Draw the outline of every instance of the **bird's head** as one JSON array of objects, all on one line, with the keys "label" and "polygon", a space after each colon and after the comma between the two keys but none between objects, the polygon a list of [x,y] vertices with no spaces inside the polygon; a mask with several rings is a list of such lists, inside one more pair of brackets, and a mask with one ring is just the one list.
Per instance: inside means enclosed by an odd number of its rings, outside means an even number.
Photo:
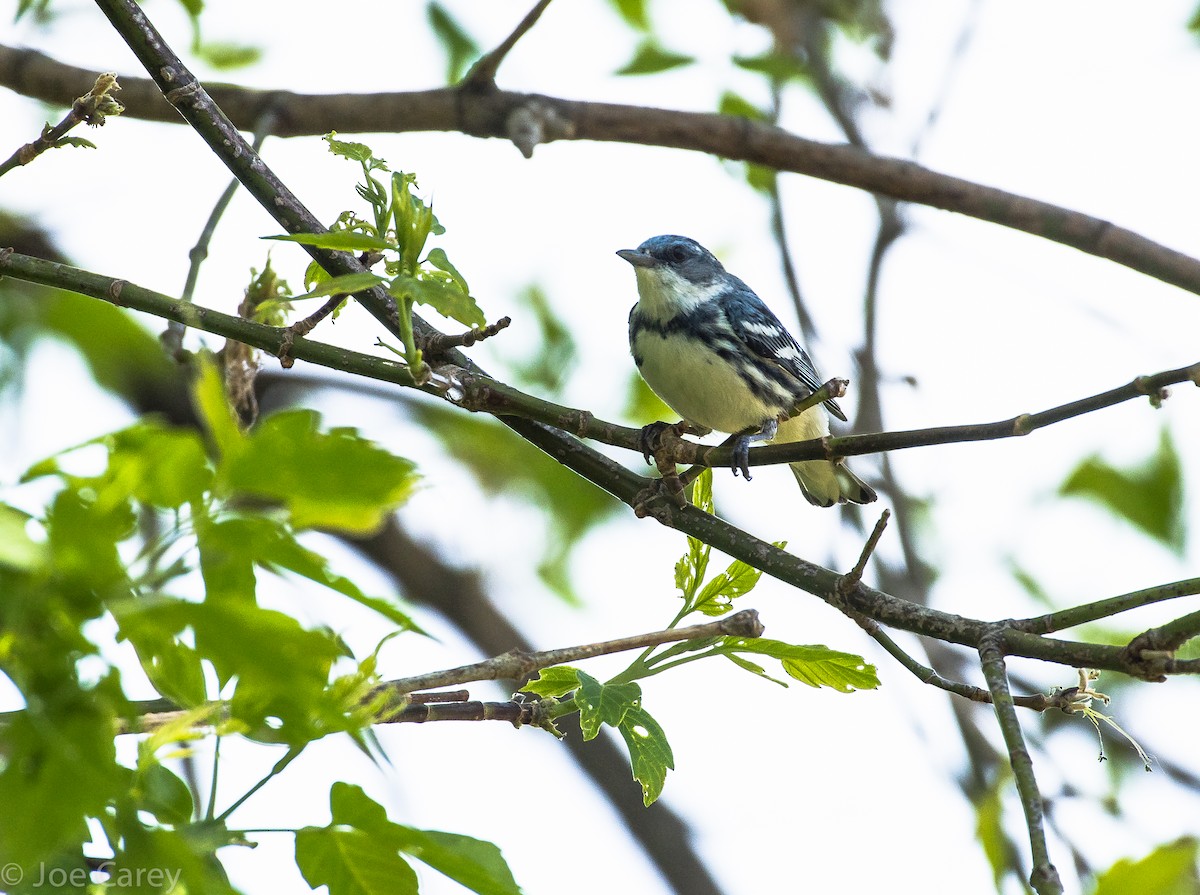
[{"label": "bird's head", "polygon": [[636,249],[620,249],[616,254],[634,266],[638,284],[642,312],[657,317],[669,317],[689,310],[715,297],[726,288],[729,277],[721,263],[706,249],[693,239],[676,235],[659,235],[646,240]]}]

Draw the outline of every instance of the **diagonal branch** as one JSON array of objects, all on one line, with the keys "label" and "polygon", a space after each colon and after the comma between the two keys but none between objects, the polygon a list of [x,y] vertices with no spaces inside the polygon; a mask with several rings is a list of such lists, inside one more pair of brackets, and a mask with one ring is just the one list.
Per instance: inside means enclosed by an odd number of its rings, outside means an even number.
[{"label": "diagonal branch", "polygon": [[[1041,428],[1143,396],[1160,401],[1166,386],[1191,381],[1200,384],[1200,363],[1138,378],[1123,386],[1044,411],[996,422],[839,437],[753,448],[749,455],[750,466],[755,466],[867,454],[936,445],[1023,436]],[[537,423],[550,427],[577,450],[586,451],[571,435],[642,453],[641,430],[605,421],[585,411],[542,400],[459,364],[470,363],[448,346],[476,341],[502,325],[503,320],[485,330],[449,337],[427,326],[422,339],[457,362],[436,367],[437,384],[422,386],[425,391],[443,396],[446,388],[462,397],[454,402],[467,410],[491,413],[517,429]],[[259,324],[175,299],[121,280],[0,249],[0,271],[9,276],[76,292],[230,338],[277,355],[285,348],[286,330]],[[417,384],[403,364],[305,339],[297,339],[289,353],[296,358],[370,378],[407,386]],[[717,467],[729,465],[732,453],[728,447],[712,447],[673,437],[670,441],[670,462]]]},{"label": "diagonal branch", "polygon": [[[686,533],[789,584],[840,607],[845,606],[883,624],[975,648],[991,627],[985,622],[927,608],[858,583],[838,590],[839,574],[788,553],[692,506],[679,507],[662,500],[653,502],[651,515],[662,523]],[[72,290],[124,306],[135,307],[268,350],[279,349],[283,331],[185,303],[130,284],[0,249],[0,273]],[[1158,659],[1148,662],[1117,647],[1053,639],[1024,631],[1018,621],[1005,630],[1005,646],[1009,653],[1066,665],[1118,671],[1154,681],[1170,674],[1200,673],[1200,660]],[[646,487],[647,480],[586,446],[562,430],[507,415],[500,419],[562,464],[632,506]],[[306,340],[296,341],[295,356],[323,365],[401,385],[414,384],[408,370],[401,364]],[[580,427],[591,431],[590,415],[575,411]],[[489,380],[493,387],[520,394]]]}]

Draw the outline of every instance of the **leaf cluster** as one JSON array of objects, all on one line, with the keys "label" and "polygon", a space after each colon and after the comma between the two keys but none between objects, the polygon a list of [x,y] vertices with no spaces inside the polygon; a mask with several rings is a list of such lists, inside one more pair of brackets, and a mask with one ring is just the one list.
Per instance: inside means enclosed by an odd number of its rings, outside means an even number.
[{"label": "leaf cluster", "polygon": [[[390,171],[386,162],[374,156],[366,144],[338,140],[333,133],[324,137],[333,154],[361,165],[362,181],[355,189],[371,210],[369,220],[345,211],[328,232],[273,236],[269,238],[338,251],[374,252],[384,261],[384,275],[368,271],[330,277],[317,262],[311,262],[304,278],[308,292],[292,300],[354,293],[382,285],[398,304],[404,358],[415,372],[425,369],[422,353],[415,343],[412,325],[413,306],[418,304],[428,306],[442,315],[470,327],[482,326],[487,321],[471,294],[466,280],[441,248],[434,248],[422,256],[430,236],[446,233],[429,204],[416,193],[417,185],[415,174]],[[390,173],[385,183],[376,173]]]},{"label": "leaf cluster", "polygon": [[[33,516],[0,502],[0,669],[24,700],[24,708],[0,717],[4,748],[0,763],[0,797],[5,805],[39,805],[36,824],[25,811],[0,811],[0,862],[32,871],[39,864],[79,870],[93,823],[113,855],[112,872],[137,867],[178,867],[190,891],[227,889],[214,850],[241,840],[213,807],[200,819],[188,787],[164,759],[188,753],[198,725],[289,748],[290,754],[331,733],[347,732],[366,750],[372,717],[371,689],[378,679],[373,655],[357,663],[339,637],[327,628],[308,628],[289,615],[260,605],[255,590],[262,573],[301,577],[382,615],[400,630],[419,630],[395,601],[367,594],[298,539],[305,529],[371,530],[412,492],[415,467],[346,429],[325,429],[311,411],[290,411],[267,417],[253,433],[241,432],[228,409],[214,366],[202,362],[192,395],[209,437],[148,419],[38,463],[23,477],[30,487],[54,488],[43,515]],[[140,741],[133,765],[119,757],[113,736],[135,727],[144,708],[127,698],[128,657],[180,717]]]},{"label": "leaf cluster", "polygon": [[[650,805],[661,795],[668,770],[674,769],[674,759],[664,730],[642,705],[642,688],[635,682],[700,659],[723,656],[740,668],[786,687],[786,683],[769,675],[764,668],[745,656],[764,656],[778,660],[787,676],[815,688],[827,687],[846,693],[880,686],[874,667],[857,655],[836,651],[821,645],[795,645],[769,639],[721,636],[680,642],[661,648],[648,648],[623,671],[604,684],[576,668],[561,666],[545,669],[523,689],[538,696],[562,701],[555,713],[557,717],[577,709],[584,740],[596,737],[602,725],[613,727],[620,733],[629,751],[633,776],[641,784],[645,805]],[[707,578],[712,547],[689,535],[686,552],[675,565],[675,583],[684,604],[668,627],[673,629],[691,614],[719,617],[733,610],[733,601],[748,594],[757,584],[762,572],[736,559],[724,570]],[[714,513],[711,470],[705,470],[692,484],[691,500],[699,510]]]}]

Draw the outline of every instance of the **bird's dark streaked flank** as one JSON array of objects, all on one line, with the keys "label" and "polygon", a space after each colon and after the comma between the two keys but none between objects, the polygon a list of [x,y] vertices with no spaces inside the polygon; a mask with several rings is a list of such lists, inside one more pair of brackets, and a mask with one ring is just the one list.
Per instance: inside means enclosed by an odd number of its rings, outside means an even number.
[{"label": "bird's dark streaked flank", "polygon": [[[690,238],[664,234],[646,240],[635,250],[621,250],[616,253],[635,267],[639,297],[629,316],[629,343],[638,369],[653,391],[690,424],[729,433],[753,432],[735,443],[735,457],[744,460],[751,441],[794,442],[829,435],[827,410],[843,420],[847,419],[833,399],[790,417],[793,408],[823,385],[809,356],[753,291],[743,281],[729,273],[710,252]],[[808,502],[822,507],[845,502],[862,504],[876,500],[877,494],[839,461],[815,460],[789,464]]]}]

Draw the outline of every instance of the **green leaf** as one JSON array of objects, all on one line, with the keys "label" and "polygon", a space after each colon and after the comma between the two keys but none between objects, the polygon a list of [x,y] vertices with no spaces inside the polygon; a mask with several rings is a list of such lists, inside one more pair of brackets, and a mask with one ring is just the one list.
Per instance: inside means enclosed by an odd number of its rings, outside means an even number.
[{"label": "green leaf", "polygon": [[127,611],[126,618],[140,612],[149,616],[136,624],[155,624],[174,637],[188,627],[193,630],[197,649],[213,666],[222,685],[236,678],[236,684],[230,706],[231,715],[251,727],[250,735],[263,741],[299,745],[347,727],[344,709],[327,689],[332,662],[344,652],[339,642],[329,632],[307,630],[287,614],[260,608],[250,601],[208,600],[200,604],[162,598],[156,601],[142,601]]},{"label": "green leaf", "polygon": [[226,486],[234,491],[277,500],[289,509],[292,523],[296,528],[316,527],[362,533],[377,531],[387,516],[410,496],[417,481],[413,462],[391,454],[350,428],[320,429],[320,415],[307,409],[271,414],[245,438],[244,449],[222,461],[218,469]]},{"label": "green leaf", "polygon": [[58,139],[55,143],[55,148],[60,148],[64,146],[71,146],[77,148],[86,148],[97,149],[96,145],[91,141],[81,137],[73,137],[67,136]]},{"label": "green leaf", "polygon": [[255,565],[259,556],[273,540],[283,535],[277,522],[265,516],[234,516],[216,520],[203,516],[194,521],[200,564],[207,599],[234,602],[254,602],[256,591]]},{"label": "green leaf", "polygon": [[1159,446],[1155,454],[1137,468],[1120,470],[1093,456],[1083,461],[1060,487],[1059,494],[1080,496],[1098,503],[1115,515],[1126,520],[1180,556],[1184,555],[1186,533],[1183,518],[1183,487],[1181,463],[1169,431],[1164,428],[1161,433]]},{"label": "green leaf", "polygon": [[266,568],[276,573],[286,570],[299,575],[343,595],[360,604],[377,612],[403,629],[425,633],[413,620],[394,603],[385,599],[367,595],[351,580],[332,571],[325,557],[302,546],[291,533],[281,528],[257,554],[258,561]]},{"label": "green leaf", "polygon": [[1141,860],[1121,859],[1098,878],[1092,895],[1194,895],[1200,885],[1200,878],[1197,873],[1197,839],[1189,836],[1159,847]]},{"label": "green leaf", "polygon": [[531,286],[522,292],[518,297],[520,304],[533,315],[538,327],[541,344],[534,350],[527,352],[522,360],[513,365],[517,374],[524,383],[536,387],[551,396],[560,393],[563,383],[571,374],[576,362],[576,345],[570,331],[555,314],[545,293],[539,287]]},{"label": "green leaf", "polygon": [[580,711],[579,720],[584,739],[589,740],[597,737],[601,723],[618,728],[629,749],[633,775],[642,786],[644,803],[648,806],[658,798],[662,791],[667,770],[674,768],[673,755],[662,729],[641,705],[641,687],[635,683],[603,684],[581,671],[575,671],[579,684],[575,699]]},{"label": "green leaf", "polygon": [[384,849],[400,850],[418,859],[467,888],[482,895],[519,895],[519,890],[499,850],[494,844],[458,834],[416,829],[389,821],[383,807],[366,795],[361,787],[339,782],[331,786],[330,799],[333,824],[352,827],[369,835]]},{"label": "green leaf", "polygon": [[747,638],[729,637],[714,651],[720,653],[749,653],[770,656],[780,660],[784,670],[789,676],[814,688],[828,687],[847,693],[855,690],[874,689],[880,685],[874,666],[866,663],[862,656],[831,650],[821,645],[794,645],[762,638]]},{"label": "green leaf", "polygon": [[445,273],[449,274],[452,281],[461,288],[462,292],[469,292],[469,287],[464,277],[450,261],[444,250],[440,248],[434,248],[428,254],[426,261]]},{"label": "green leaf", "polygon": [[[689,535],[687,538],[688,550],[675,566],[675,582],[680,591],[686,607],[691,607],[698,588],[705,576],[712,548],[707,544]],[[691,501],[697,508],[709,513],[713,512],[712,485],[712,476],[711,469],[706,469],[692,482]]]},{"label": "green leaf", "polygon": [[493,843],[458,834],[417,829],[401,825],[394,825],[393,840],[403,852],[419,860],[468,889],[481,895],[520,895],[520,891],[498,847]]},{"label": "green leaf", "polygon": [[47,552],[44,544],[33,540],[28,533],[27,524],[31,518],[28,514],[6,504],[0,504],[0,567],[5,566],[17,571],[27,572],[41,565],[46,560]]},{"label": "green leaf", "polygon": [[662,793],[667,771],[674,769],[673,754],[661,726],[641,707],[640,702],[625,712],[618,728],[629,749],[633,776],[642,785],[644,805],[648,807],[656,801]]},{"label": "green leaf", "polygon": [[[727,613],[732,607],[732,600],[744,595],[756,586],[762,575],[761,571],[739,560],[735,560],[725,571],[720,573],[705,585],[696,598],[694,609],[710,616],[718,616]],[[783,549],[786,545],[785,541],[774,542],[774,546]]]},{"label": "green leaf", "polygon": [[[261,238],[266,239],[292,242],[297,244],[314,246],[331,250],[352,252],[363,251],[384,251],[396,249],[396,245],[381,237],[357,231],[341,230],[332,230],[317,234],[311,233],[276,235]],[[346,276],[363,276],[360,274],[352,274]]]},{"label": "green leaf", "polygon": [[195,23],[203,11],[204,7],[204,0],[177,0],[186,12],[191,20]]},{"label": "green leaf", "polygon": [[538,677],[528,682],[521,688],[521,692],[529,692],[543,697],[554,698],[559,698],[578,688],[580,683],[577,670],[570,666],[561,665],[548,668],[544,668],[539,671]]},{"label": "green leaf", "polygon": [[450,456],[467,467],[486,491],[519,499],[546,513],[548,523],[543,543],[544,554],[538,570],[544,581],[565,598],[572,599],[567,575],[571,550],[584,533],[611,514],[619,505],[610,495],[578,476],[495,421],[480,415],[470,415],[437,404],[422,402],[411,407],[410,411],[427,430],[437,436]]},{"label": "green leaf", "polygon": [[[43,684],[58,691],[41,693],[34,706],[6,720],[4,731],[4,762],[0,774],[0,804],[11,808],[0,812],[0,864],[15,863],[30,869],[65,847],[91,839],[84,818],[100,816],[106,803],[124,790],[128,772],[116,764],[113,731],[116,716],[106,686],[87,691],[79,689],[76,681],[46,679]],[[11,806],[38,806],[35,819]],[[37,705],[47,698],[53,703]],[[120,688],[115,675],[110,678]]]},{"label": "green leaf", "polygon": [[202,424],[209,434],[226,461],[242,450],[244,443],[244,437],[228,401],[220,375],[211,356],[206,353],[199,358],[192,394],[193,403]]},{"label": "green leaf", "polygon": [[295,843],[296,863],[307,883],[313,888],[327,885],[329,895],[416,895],[418,888],[417,874],[408,863],[378,838],[360,830],[350,829],[306,827],[296,832]]},{"label": "green leaf", "polygon": [[770,195],[774,193],[777,187],[777,171],[769,167],[748,162],[745,166],[745,178],[749,186],[763,194]]},{"label": "green leaf", "polygon": [[215,69],[226,71],[251,65],[260,61],[263,55],[262,48],[250,45],[223,41],[205,41],[192,47],[196,56]]},{"label": "green leaf", "polygon": [[385,281],[383,277],[368,271],[342,275],[322,280],[320,285],[305,294],[295,296],[290,300],[294,301],[332,295],[341,293],[348,295],[369,289]]},{"label": "green leaf", "polygon": [[191,821],[194,807],[191,791],[187,783],[163,765],[153,761],[135,774],[132,796],[139,802],[139,809],[152,813],[161,823],[181,825]]},{"label": "green leaf", "polygon": [[128,577],[117,546],[136,533],[136,518],[130,500],[119,494],[99,495],[85,485],[78,490],[69,487],[58,493],[52,501],[46,520],[50,553],[49,564],[59,582],[73,601],[72,606],[83,617],[96,617],[102,610],[98,596],[120,592],[128,587]]},{"label": "green leaf", "polygon": [[650,25],[647,7],[647,0],[610,0],[627,24],[636,29],[643,31],[649,31]]},{"label": "green leaf", "polygon": [[688,65],[695,61],[693,57],[672,52],[663,48],[651,38],[645,38],[637,48],[632,59],[614,73],[618,75],[625,76],[655,74]]},{"label": "green leaf", "polygon": [[579,682],[576,702],[580,709],[580,724],[584,739],[589,740],[597,737],[601,723],[617,728],[629,710],[640,705],[641,689],[636,683],[602,684],[596,679],[581,671],[576,671]]},{"label": "green leaf", "polygon": [[768,121],[769,115],[738,94],[727,91],[721,97],[718,107],[718,112],[723,115],[746,118],[755,121]]},{"label": "green leaf", "polygon": [[783,681],[778,679],[767,673],[763,667],[735,653],[724,653],[725,657],[742,669],[786,688],[788,685]]},{"label": "green leaf", "polygon": [[134,648],[143,669],[157,691],[183,708],[191,708],[204,704],[207,699],[207,687],[201,656],[190,646],[177,639],[175,625],[138,610],[156,597],[135,600],[113,601],[108,606],[118,624],[119,639],[128,640]]},{"label": "green leaf", "polygon": [[191,429],[171,429],[155,421],[147,420],[100,439],[110,451],[108,477],[128,484],[130,493],[142,503],[166,509],[176,509],[199,499],[211,485],[213,474],[200,436]]},{"label": "green leaf", "polygon": [[812,83],[812,74],[800,57],[785,53],[772,52],[752,57],[733,57],[734,64],[743,69],[765,75],[773,81],[782,83],[791,80]]},{"label": "green leaf", "polygon": [[86,361],[92,375],[102,387],[120,396],[172,405],[182,397],[185,387],[180,368],[167,358],[158,339],[128,313],[107,303],[67,292],[42,292],[33,307],[40,316],[40,325],[70,343]]},{"label": "green leaf", "polygon": [[359,142],[336,140],[336,132],[330,132],[322,136],[332,154],[349,160],[358,162],[370,170],[379,170],[386,171],[390,170],[385,161],[374,156],[370,147],[363,143]]},{"label": "green leaf", "polygon": [[[144,892],[148,895],[163,893],[174,883],[179,884],[170,891],[219,895],[237,895],[216,856],[217,849],[232,844],[243,844],[244,840],[227,830],[223,824],[211,822],[181,826],[177,829],[147,828],[132,810],[118,815],[114,824],[119,831],[120,839],[112,865],[110,891]],[[141,887],[132,884],[137,880],[143,881]]]},{"label": "green leaf", "polygon": [[974,796],[976,816],[976,837],[992,870],[994,882],[998,892],[1002,890],[1002,884],[1006,876],[1012,872],[1014,866],[1012,841],[1008,837],[1003,826],[1003,805],[1002,798],[1012,778],[1009,773],[998,773],[987,790]]},{"label": "green leaf", "polygon": [[427,13],[429,24],[447,56],[447,82],[452,84],[460,80],[471,61],[481,54],[479,47],[456,20],[452,17],[442,4],[435,1],[427,5]]},{"label": "green leaf", "polygon": [[449,274],[435,274],[422,270],[418,275],[399,274],[388,284],[388,291],[398,299],[410,299],[418,303],[431,307],[443,316],[470,327],[479,327],[486,324],[486,318],[473,297]]},{"label": "green leaf", "polygon": [[1009,569],[1014,578],[1030,597],[1047,608],[1057,608],[1054,600],[1036,579],[1033,574],[1019,564],[1015,559],[1009,558],[1008,563]]}]

